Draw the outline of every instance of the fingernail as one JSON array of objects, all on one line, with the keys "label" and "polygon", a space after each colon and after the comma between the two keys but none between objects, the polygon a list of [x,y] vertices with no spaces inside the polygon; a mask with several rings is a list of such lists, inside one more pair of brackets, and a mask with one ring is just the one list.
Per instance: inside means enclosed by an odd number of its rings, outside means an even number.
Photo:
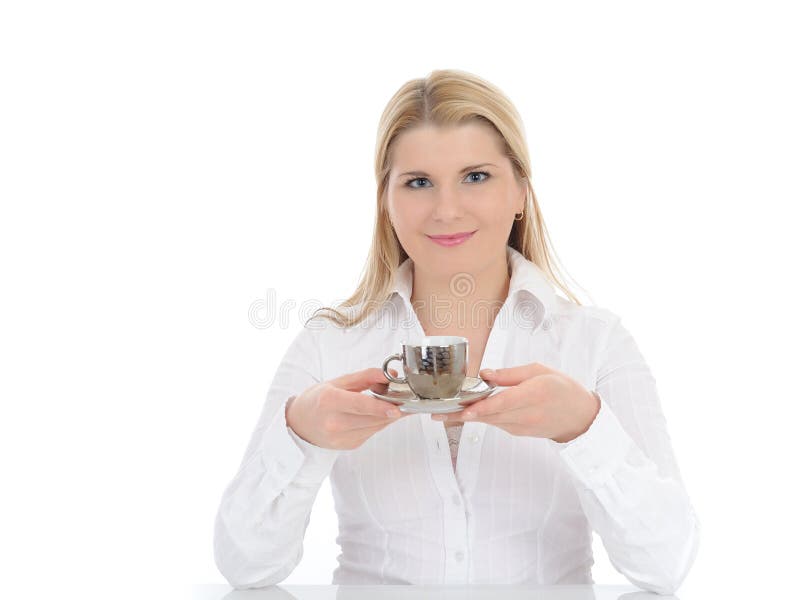
[{"label": "fingernail", "polygon": [[492,369],[485,369],[480,371],[480,375],[490,377],[494,375],[495,371]]},{"label": "fingernail", "polygon": [[474,417],[474,413],[470,412],[466,412],[463,414],[463,418],[466,420],[471,419]]},{"label": "fingernail", "polygon": [[387,417],[394,418],[399,417],[401,413],[400,412],[400,411],[395,409],[391,409],[386,412]]}]

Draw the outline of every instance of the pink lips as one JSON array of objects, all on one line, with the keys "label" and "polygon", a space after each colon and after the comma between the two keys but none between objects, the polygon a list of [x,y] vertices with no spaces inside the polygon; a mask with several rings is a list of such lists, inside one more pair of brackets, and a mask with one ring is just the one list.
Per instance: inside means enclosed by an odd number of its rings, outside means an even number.
[{"label": "pink lips", "polygon": [[438,244],[445,246],[454,246],[462,243],[471,237],[477,230],[469,232],[462,232],[454,234],[427,236],[433,241]]}]

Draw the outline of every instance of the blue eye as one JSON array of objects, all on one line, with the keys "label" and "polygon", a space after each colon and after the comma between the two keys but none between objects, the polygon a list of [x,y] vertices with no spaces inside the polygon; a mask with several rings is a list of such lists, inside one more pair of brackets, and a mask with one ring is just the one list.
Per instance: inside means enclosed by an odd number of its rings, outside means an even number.
[{"label": "blue eye", "polygon": [[[482,175],[486,176],[482,179],[476,181],[474,180],[470,183],[480,183],[486,180],[492,176],[489,173],[480,171],[473,171],[468,174],[467,177],[468,178],[473,175]],[[410,185],[414,182],[421,181],[428,181],[427,178],[421,177],[417,177],[406,181],[405,185],[413,189],[420,189],[420,186]]]},{"label": "blue eye", "polygon": [[489,178],[490,176],[488,173],[484,172],[470,172],[467,177],[469,177],[472,175],[483,175],[487,176],[483,179],[477,181],[473,181],[473,183],[479,183]]}]

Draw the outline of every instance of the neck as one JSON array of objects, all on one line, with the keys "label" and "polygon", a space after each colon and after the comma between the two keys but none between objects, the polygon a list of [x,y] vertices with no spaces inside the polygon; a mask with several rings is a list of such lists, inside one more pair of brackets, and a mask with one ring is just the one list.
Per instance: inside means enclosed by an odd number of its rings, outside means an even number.
[{"label": "neck", "polygon": [[510,266],[504,253],[479,269],[449,274],[443,277],[441,273],[434,273],[417,267],[417,263],[413,264],[413,284],[411,302],[421,323],[427,325],[426,330],[455,330],[473,329],[491,325],[494,319],[507,297],[510,284]]}]

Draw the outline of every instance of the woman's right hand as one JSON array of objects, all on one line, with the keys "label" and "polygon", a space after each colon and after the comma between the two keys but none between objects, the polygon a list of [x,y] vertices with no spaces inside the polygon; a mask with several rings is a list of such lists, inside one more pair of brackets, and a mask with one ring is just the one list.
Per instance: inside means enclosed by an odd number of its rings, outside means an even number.
[{"label": "woman's right hand", "polygon": [[[312,444],[327,449],[347,450],[357,448],[378,431],[405,416],[412,414],[399,411],[393,403],[360,393],[376,383],[389,383],[380,368],[369,368],[364,370],[347,374],[331,380],[313,385],[288,401],[286,408],[286,423],[298,436]],[[386,416],[389,410],[396,411],[397,416]],[[398,375],[395,369],[388,369],[394,377]]]}]

